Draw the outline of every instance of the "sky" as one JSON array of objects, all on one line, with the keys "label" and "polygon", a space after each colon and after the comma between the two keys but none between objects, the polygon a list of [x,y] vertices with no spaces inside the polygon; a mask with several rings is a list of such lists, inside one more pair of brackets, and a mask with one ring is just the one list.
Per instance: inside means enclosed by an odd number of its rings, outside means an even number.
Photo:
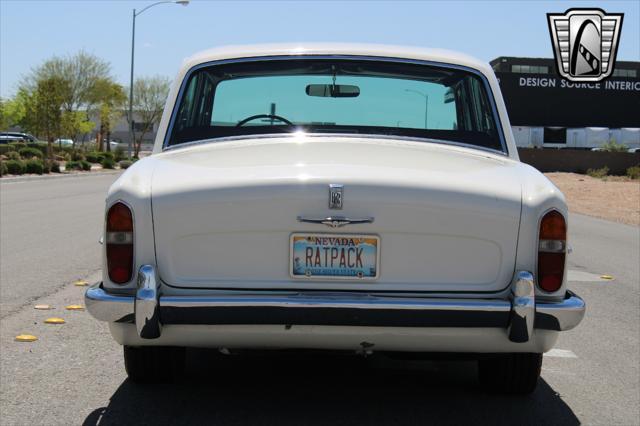
[{"label": "sky", "polygon": [[[599,7],[610,13],[625,13],[617,60],[640,61],[640,0],[579,2],[549,1],[477,1],[341,2],[337,1],[233,2],[206,0],[192,0],[187,7],[174,4],[161,4],[146,11],[136,19],[135,76],[164,75],[173,78],[183,59],[198,51],[221,45],[278,42],[297,42],[314,41],[379,43],[442,48],[460,51],[487,61],[499,56],[553,57],[545,13],[560,13],[571,7]],[[83,49],[109,62],[113,76],[123,85],[129,85],[132,10],[143,8],[154,1],[102,0],[0,0],[0,96],[6,98],[14,94],[21,77],[50,57],[70,55]]]}]

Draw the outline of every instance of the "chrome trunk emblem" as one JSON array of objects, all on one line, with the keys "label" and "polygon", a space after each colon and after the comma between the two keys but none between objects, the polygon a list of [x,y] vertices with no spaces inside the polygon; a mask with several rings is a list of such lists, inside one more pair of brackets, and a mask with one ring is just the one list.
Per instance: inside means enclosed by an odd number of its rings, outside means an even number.
[{"label": "chrome trunk emblem", "polygon": [[343,208],[343,194],[344,186],[340,184],[329,184],[329,209],[333,209],[340,210]]},{"label": "chrome trunk emblem", "polygon": [[355,218],[351,218],[340,216],[332,216],[321,218],[313,218],[298,216],[297,219],[299,222],[319,224],[323,224],[332,228],[337,228],[342,227],[346,225],[353,224],[357,224],[374,223],[374,217]]}]

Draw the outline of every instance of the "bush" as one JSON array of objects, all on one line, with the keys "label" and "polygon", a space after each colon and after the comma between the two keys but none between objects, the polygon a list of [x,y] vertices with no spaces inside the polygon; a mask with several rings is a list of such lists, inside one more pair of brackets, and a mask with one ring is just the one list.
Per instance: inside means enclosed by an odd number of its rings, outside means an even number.
[{"label": "bush", "polygon": [[6,156],[7,156],[8,159],[13,160],[20,160],[21,158],[19,153],[15,151],[9,151]]},{"label": "bush", "polygon": [[85,155],[86,160],[92,163],[99,163],[101,162],[103,158],[100,152],[94,152],[87,152]]},{"label": "bush", "polygon": [[18,152],[21,157],[25,159],[36,158],[40,158],[44,157],[42,151],[36,148],[30,147],[23,147],[25,148],[21,148]]},{"label": "bush", "polygon": [[27,147],[37,149],[42,153],[42,157],[46,155],[48,150],[48,146],[47,143],[37,142],[30,142],[26,144]]},{"label": "bush", "polygon": [[114,169],[115,167],[115,163],[113,159],[108,158],[104,158],[101,163],[102,167],[105,169]]},{"label": "bush", "polygon": [[61,173],[60,164],[59,162],[54,160],[54,161],[51,162],[50,167],[50,171],[54,173]]},{"label": "bush", "polygon": [[23,161],[19,160],[9,160],[3,163],[6,165],[6,166],[8,174],[12,174],[19,175],[25,173],[25,165]]},{"label": "bush", "polygon": [[634,179],[640,179],[640,165],[639,165],[628,168],[626,171],[626,174],[629,178]]},{"label": "bush", "polygon": [[66,162],[65,166],[65,170],[69,171],[70,170],[80,170],[83,168],[82,167],[79,161],[75,161],[71,160],[71,161]]},{"label": "bush", "polygon": [[609,152],[628,152],[628,148],[626,145],[617,143],[617,142],[613,139],[601,146],[602,151]]},{"label": "bush", "polygon": [[91,163],[85,160],[81,160],[80,163],[82,170],[86,171],[90,171],[91,169]]},{"label": "bush", "polygon": [[123,147],[119,146],[117,146],[114,151],[114,160],[117,162],[125,159],[126,157],[125,151]]},{"label": "bush", "polygon": [[605,167],[598,169],[588,169],[586,173],[587,173],[587,175],[592,177],[595,178],[602,178],[607,176],[609,172],[609,168],[605,166]]},{"label": "bush", "polygon": [[4,155],[10,152],[16,151],[15,150],[15,146],[14,146],[10,144],[1,144],[0,147],[0,155]]},{"label": "bush", "polygon": [[109,152],[105,151],[104,152],[100,152],[100,154],[103,159],[107,158],[111,160],[114,160],[114,156],[113,152]]},{"label": "bush", "polygon": [[6,165],[4,161],[0,161],[0,176],[4,176],[4,175],[8,174],[8,170]]},{"label": "bush", "polygon": [[118,162],[119,166],[121,169],[126,169],[130,167],[133,163],[132,161],[127,160],[123,160]]},{"label": "bush", "polygon": [[32,160],[27,160],[25,163],[25,172],[27,173],[40,174],[40,175],[44,173],[44,165],[42,161],[43,160],[35,159],[30,159]]},{"label": "bush", "polygon": [[74,161],[79,162],[85,160],[85,157],[81,152],[77,151],[72,151],[70,155],[71,155],[71,160]]}]

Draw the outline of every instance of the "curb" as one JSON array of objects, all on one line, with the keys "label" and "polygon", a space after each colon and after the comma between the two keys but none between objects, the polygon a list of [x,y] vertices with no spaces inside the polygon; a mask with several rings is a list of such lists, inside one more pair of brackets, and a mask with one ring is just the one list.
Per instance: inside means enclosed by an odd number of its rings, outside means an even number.
[{"label": "curb", "polygon": [[80,173],[56,174],[28,176],[6,177],[0,178],[0,183],[13,183],[29,181],[34,181],[54,179],[61,179],[78,177],[93,176],[98,176],[115,175],[124,172],[124,170],[114,170],[112,171],[88,172]]}]

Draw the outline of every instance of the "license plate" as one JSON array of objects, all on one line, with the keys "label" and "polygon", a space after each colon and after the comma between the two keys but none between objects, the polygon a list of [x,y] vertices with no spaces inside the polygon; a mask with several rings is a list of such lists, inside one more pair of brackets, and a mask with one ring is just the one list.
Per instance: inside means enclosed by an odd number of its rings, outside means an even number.
[{"label": "license plate", "polygon": [[318,234],[295,233],[290,238],[290,273],[293,278],[310,279],[325,279],[370,280],[377,279],[379,274],[379,252],[380,240],[378,236],[364,235]]}]

